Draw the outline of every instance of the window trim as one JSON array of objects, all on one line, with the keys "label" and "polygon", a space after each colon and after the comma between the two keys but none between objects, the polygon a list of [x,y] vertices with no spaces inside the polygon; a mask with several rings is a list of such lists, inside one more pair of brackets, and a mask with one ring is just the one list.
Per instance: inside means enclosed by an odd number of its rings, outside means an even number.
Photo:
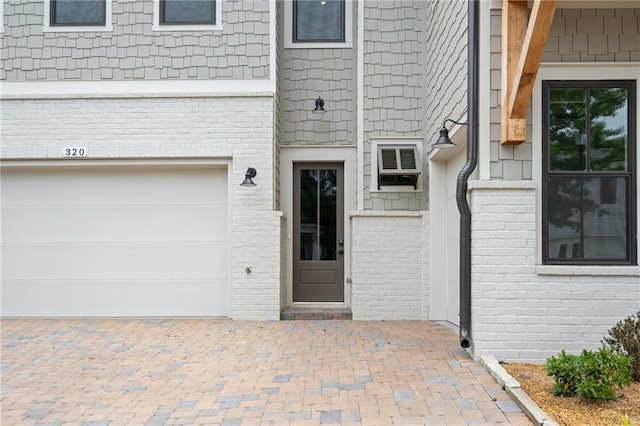
[{"label": "window trim", "polygon": [[[401,192],[408,193],[422,193],[424,190],[424,182],[425,176],[422,158],[423,158],[423,139],[416,137],[372,137],[370,141],[371,143],[371,172],[369,186],[369,193],[397,193]],[[380,147],[389,146],[398,146],[400,145],[411,145],[415,147],[416,151],[416,167],[420,172],[417,181],[417,186],[415,189],[409,185],[383,185],[378,190],[378,153]]]},{"label": "window trim", "polygon": [[210,0],[214,2],[214,18],[215,22],[210,24],[206,23],[196,23],[192,24],[188,23],[181,23],[177,24],[169,23],[161,23],[161,0],[153,0],[153,18],[152,31],[157,32],[170,32],[183,31],[187,32],[200,31],[223,31],[222,16],[223,16],[222,7],[223,0]]},{"label": "window trim", "polygon": [[[601,265],[637,265],[637,254],[638,240],[636,231],[638,224],[638,199],[637,153],[638,137],[635,117],[638,113],[638,89],[637,80],[629,79],[598,79],[573,80],[551,79],[543,80],[540,106],[541,124],[541,171],[539,175],[541,179],[540,203],[541,209],[541,260],[543,265],[572,265],[576,266]],[[614,87],[626,88],[629,92],[627,117],[628,135],[628,170],[622,171],[549,171],[549,146],[548,142],[549,114],[547,108],[549,101],[550,88],[576,88],[583,89]],[[547,220],[547,189],[549,176],[562,176],[578,178],[597,177],[628,177],[627,200],[627,249],[628,259],[623,260],[601,259],[575,259],[573,254],[571,258],[549,259],[549,228]]]},{"label": "window trim", "polygon": [[112,0],[104,0],[105,14],[105,20],[104,24],[52,24],[51,22],[53,17],[52,12],[56,0],[44,0],[43,32],[109,32],[113,31],[112,18]]},{"label": "window trim", "polygon": [[4,23],[4,0],[0,0],[0,34],[4,33],[5,32]]},{"label": "window trim", "polygon": [[285,49],[300,48],[308,49],[321,48],[353,48],[353,23],[354,11],[353,13],[354,2],[350,0],[344,0],[344,41],[315,41],[311,42],[307,41],[299,42],[294,41],[294,18],[293,1],[289,0],[284,2],[284,15],[285,23],[284,28],[285,32],[284,45]]}]

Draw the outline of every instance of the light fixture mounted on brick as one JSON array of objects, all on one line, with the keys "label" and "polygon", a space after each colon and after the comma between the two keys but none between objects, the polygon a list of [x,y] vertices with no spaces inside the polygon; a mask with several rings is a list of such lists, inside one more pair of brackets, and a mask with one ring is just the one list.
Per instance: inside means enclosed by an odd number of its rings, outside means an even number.
[{"label": "light fixture mounted on brick", "polygon": [[253,178],[257,175],[256,169],[249,167],[246,172],[244,181],[239,185],[243,186],[248,187],[256,186],[252,179]]}]

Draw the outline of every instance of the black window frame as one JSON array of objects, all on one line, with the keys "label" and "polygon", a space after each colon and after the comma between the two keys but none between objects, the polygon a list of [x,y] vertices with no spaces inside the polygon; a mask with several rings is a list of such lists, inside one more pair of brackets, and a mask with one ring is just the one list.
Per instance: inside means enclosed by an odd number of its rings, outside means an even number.
[{"label": "black window frame", "polygon": [[298,0],[292,0],[292,42],[297,44],[310,43],[346,43],[346,0],[339,0],[341,3],[341,29],[342,37],[339,39],[313,39],[311,40],[307,39],[301,40],[297,38],[297,6]]},{"label": "black window frame", "polygon": [[[552,265],[637,265],[637,211],[638,207],[637,190],[637,176],[636,151],[638,147],[638,138],[636,118],[637,110],[637,89],[636,80],[544,80],[542,86],[542,156],[542,264]],[[548,188],[550,177],[558,176],[578,178],[614,178],[627,177],[629,181],[626,194],[627,208],[626,239],[628,259],[601,259],[563,258],[549,258]],[[627,123],[628,138],[627,171],[564,170],[550,171],[550,91],[555,88],[580,89],[621,88],[626,89],[628,94]],[[587,120],[591,120],[587,112]],[[587,150],[587,163],[589,159]]]},{"label": "black window frame", "polygon": [[179,21],[165,22],[165,10],[166,0],[159,0],[159,25],[164,26],[190,25],[216,25],[217,19],[217,6],[216,2],[219,0],[210,0],[211,5],[212,9],[212,17],[211,21]]},{"label": "black window frame", "polygon": [[71,27],[96,26],[94,27],[106,26],[107,16],[107,2],[112,0],[100,0],[102,1],[104,20],[97,22],[67,23],[57,23],[56,20],[57,16],[56,9],[56,4],[59,0],[50,0],[50,13],[49,26],[54,27]]}]

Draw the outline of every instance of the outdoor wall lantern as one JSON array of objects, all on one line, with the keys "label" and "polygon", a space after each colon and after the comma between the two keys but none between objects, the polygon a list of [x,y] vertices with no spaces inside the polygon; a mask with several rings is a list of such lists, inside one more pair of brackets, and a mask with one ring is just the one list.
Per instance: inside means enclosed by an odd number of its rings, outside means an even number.
[{"label": "outdoor wall lantern", "polygon": [[256,169],[249,167],[246,172],[244,181],[239,185],[243,186],[248,187],[256,186],[252,179],[253,178],[257,175]]},{"label": "outdoor wall lantern", "polygon": [[318,97],[315,101],[315,109],[311,112],[319,114],[325,113],[327,112],[324,108],[324,102],[322,98],[320,97]]},{"label": "outdoor wall lantern", "polygon": [[468,123],[461,123],[451,119],[446,119],[443,123],[441,128],[439,132],[440,134],[439,138],[433,146],[434,148],[441,149],[453,148],[457,146],[449,139],[449,131],[446,127],[446,122],[450,122],[454,123],[458,125],[465,125]]}]

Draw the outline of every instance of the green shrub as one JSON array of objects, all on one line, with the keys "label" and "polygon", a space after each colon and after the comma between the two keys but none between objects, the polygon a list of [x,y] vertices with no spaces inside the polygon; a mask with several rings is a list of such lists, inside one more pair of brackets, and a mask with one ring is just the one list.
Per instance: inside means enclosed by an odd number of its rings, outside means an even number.
[{"label": "green shrub", "polygon": [[603,339],[603,343],[609,346],[618,352],[623,353],[633,358],[632,363],[632,374],[635,381],[640,381],[640,310],[637,313],[624,319],[616,324],[612,329],[608,331],[608,336]]},{"label": "green shrub", "polygon": [[576,355],[568,354],[563,350],[557,357],[553,356],[546,361],[545,368],[548,376],[554,376],[554,385],[552,391],[555,396],[569,396],[575,393],[577,383],[580,379],[578,358]]},{"label": "green shrub", "polygon": [[615,386],[621,387],[627,385],[631,382],[631,358],[608,347],[602,347],[598,352],[584,350],[579,356],[568,354],[563,350],[558,357],[550,357],[545,364],[547,375],[554,377],[554,386],[552,391],[554,395],[568,396],[575,394],[591,400],[605,400],[616,399]]}]

